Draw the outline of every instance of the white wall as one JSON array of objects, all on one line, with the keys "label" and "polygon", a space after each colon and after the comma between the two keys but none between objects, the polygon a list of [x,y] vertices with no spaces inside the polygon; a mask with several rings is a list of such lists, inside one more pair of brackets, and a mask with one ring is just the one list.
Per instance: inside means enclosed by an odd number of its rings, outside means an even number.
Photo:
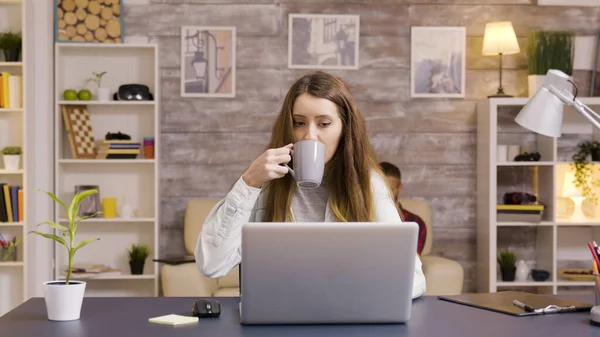
[{"label": "white wall", "polygon": [[[26,68],[27,74],[27,116],[29,126],[27,130],[27,146],[26,153],[29,168],[27,186],[29,195],[28,199],[29,203],[27,211],[27,231],[33,230],[37,224],[44,220],[53,219],[53,203],[44,193],[32,191],[35,187],[47,190],[53,190],[53,100],[52,94],[53,90],[53,1],[25,0],[27,4],[26,51],[28,60]],[[43,296],[42,282],[52,280],[53,270],[53,248],[52,241],[33,234],[28,234],[27,293],[29,297],[39,297]]]}]

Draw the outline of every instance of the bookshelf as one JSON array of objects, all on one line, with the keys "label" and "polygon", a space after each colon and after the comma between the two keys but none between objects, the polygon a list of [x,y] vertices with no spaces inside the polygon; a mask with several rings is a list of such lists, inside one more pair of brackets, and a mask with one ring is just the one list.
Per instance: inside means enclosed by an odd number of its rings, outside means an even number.
[{"label": "bookshelf", "polygon": [[[477,111],[477,279],[479,292],[494,292],[504,290],[522,290],[532,292],[556,294],[575,293],[591,294],[594,286],[593,279],[583,280],[571,277],[566,278],[559,272],[568,269],[591,269],[591,254],[586,244],[594,240],[600,243],[600,207],[589,201],[582,203],[587,219],[581,221],[573,221],[568,218],[573,214],[574,203],[563,195],[564,183],[568,172],[572,172],[571,157],[578,151],[577,146],[581,141],[600,140],[600,132],[570,107],[565,107],[561,138],[553,138],[536,134],[519,126],[514,119],[529,98],[492,98],[478,103]],[[503,195],[509,192],[524,192],[536,195],[539,201],[546,205],[540,221],[523,221],[517,222],[497,221],[496,205],[502,203]],[[524,259],[530,269],[542,269],[550,272],[550,277],[545,281],[535,281],[530,277],[524,281],[503,281],[496,260],[499,251],[507,248],[516,253],[518,260]],[[497,157],[498,145],[518,145],[522,152],[539,152],[541,157],[539,162],[516,162]],[[581,101],[596,111],[600,111],[600,97],[579,97]],[[594,163],[594,178],[600,177],[600,163]]]},{"label": "bookshelf", "polygon": [[[27,36],[25,15],[26,11],[26,3],[22,0],[0,0],[0,33],[11,32],[20,32],[22,39],[22,48],[18,60],[5,60],[4,52],[0,52],[0,73],[2,80],[0,95],[0,149],[9,146],[20,146],[24,153],[28,152],[26,133],[27,118],[26,93],[26,66],[28,55],[25,48]],[[16,249],[16,260],[12,262],[12,258],[3,259],[3,254],[0,255],[0,317],[27,299],[27,276],[25,268],[27,261],[27,229],[30,225],[26,223],[24,217],[10,221],[1,215],[0,226],[0,233],[6,237],[13,237],[20,242]],[[25,156],[21,155],[18,169],[6,169],[3,160],[0,160],[0,183],[20,188],[24,191],[28,190],[27,183],[28,164]],[[16,215],[18,216],[18,207],[22,208],[23,216],[26,212],[27,198],[24,192],[20,204],[18,198],[10,198],[11,204],[17,202]],[[12,98],[13,102],[6,102],[6,97]],[[0,200],[3,204],[6,212],[6,205],[5,200]]]},{"label": "bookshelf", "polygon": [[[117,198],[116,218],[105,218],[102,214],[97,217],[85,220],[79,225],[76,241],[96,236],[101,239],[84,247],[76,253],[74,265],[103,265],[121,271],[94,275],[73,275],[74,279],[87,281],[86,296],[158,296],[158,264],[151,260],[159,256],[158,248],[159,208],[159,158],[160,138],[158,48],[156,44],[90,44],[65,42],[55,43],[55,191],[61,199],[71,201],[76,185],[95,185],[99,188],[98,210],[102,211],[102,198]],[[105,139],[105,134],[121,132],[130,136],[132,141],[139,143],[142,147],[136,158],[116,159],[81,158],[73,155],[71,145],[64,122],[63,107],[72,107],[85,104],[89,113],[90,123],[96,143]],[[134,83],[147,85],[155,98],[151,101],[113,101],[112,96],[121,85]],[[134,243],[148,244],[150,255],[146,260],[143,275],[130,274],[127,251]],[[111,89],[111,101],[97,101],[94,83],[85,81],[93,76],[92,72],[107,72],[102,79],[104,86]],[[66,248],[55,244],[54,274],[56,279],[63,279],[67,259]],[[67,89],[78,91],[87,87],[94,95],[90,101],[64,99],[63,92]],[[154,157],[146,158],[143,149],[144,137],[154,137]],[[55,211],[57,223],[65,223],[64,213],[57,204]],[[127,203],[134,211],[134,217],[125,217],[121,209]]]}]

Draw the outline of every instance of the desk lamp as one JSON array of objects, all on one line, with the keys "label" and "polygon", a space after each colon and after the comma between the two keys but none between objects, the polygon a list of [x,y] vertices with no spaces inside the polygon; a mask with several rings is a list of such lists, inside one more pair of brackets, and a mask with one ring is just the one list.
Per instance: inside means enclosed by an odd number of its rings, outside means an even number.
[{"label": "desk lamp", "polygon": [[[543,84],[535,94],[521,110],[515,119],[516,123],[527,129],[539,134],[557,138],[561,136],[561,131],[563,116],[563,105],[571,106],[591,123],[596,128],[600,130],[600,116],[595,112],[577,99],[577,87],[564,72],[554,69],[550,69],[547,74]],[[591,308],[591,324],[600,325],[600,304]],[[574,96],[569,90],[572,84],[575,88]],[[600,290],[594,287],[595,297],[599,295]]]},{"label": "desk lamp", "polygon": [[487,97],[512,97],[511,95],[505,94],[502,84],[502,61],[503,55],[516,54],[520,52],[519,46],[515,32],[512,23],[508,21],[504,21],[500,22],[495,22],[487,23],[485,27],[483,44],[482,55],[487,56],[499,56],[499,86],[496,94]]}]

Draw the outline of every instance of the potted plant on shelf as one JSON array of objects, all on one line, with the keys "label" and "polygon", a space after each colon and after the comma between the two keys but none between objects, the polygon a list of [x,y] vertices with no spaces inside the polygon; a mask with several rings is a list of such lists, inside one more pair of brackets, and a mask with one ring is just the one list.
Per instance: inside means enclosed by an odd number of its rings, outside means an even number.
[{"label": "potted plant on shelf", "polygon": [[96,82],[95,83],[97,87],[97,99],[100,101],[109,101],[110,99],[110,88],[102,86],[102,80],[103,76],[108,72],[104,71],[99,73],[93,72],[94,78],[89,79],[94,82]]},{"label": "potted plant on shelf", "polygon": [[501,275],[503,281],[515,281],[516,263],[517,258],[515,253],[507,249],[500,252],[497,258],[497,261],[500,267]]},{"label": "potted plant on shelf", "polygon": [[132,244],[131,249],[128,250],[129,258],[130,269],[132,275],[139,275],[143,274],[143,272],[145,261],[149,254],[149,247],[144,244]]},{"label": "potted plant on shelf", "polygon": [[71,281],[73,261],[76,252],[83,247],[92,242],[100,239],[98,238],[90,238],[81,240],[79,243],[75,243],[75,238],[78,226],[80,222],[94,215],[78,217],[78,213],[81,202],[88,196],[98,193],[98,190],[87,190],[75,195],[68,209],[66,204],[51,192],[43,191],[56,202],[61,205],[67,215],[68,227],[52,221],[42,221],[38,226],[45,224],[56,231],[58,234],[43,233],[38,231],[30,231],[30,232],[55,241],[60,244],[66,247],[68,254],[68,262],[65,280],[59,280],[44,282],[44,294],[48,319],[54,321],[69,321],[79,319],[86,285],[85,281]]},{"label": "potted plant on shelf", "polygon": [[[528,89],[529,97],[533,96],[542,85],[546,74],[549,69],[557,69],[562,71],[567,75],[572,76],[573,70],[573,42],[572,33],[565,31],[531,31],[528,35],[527,51],[528,63]],[[571,90],[571,87],[565,89]]]},{"label": "potted plant on shelf", "polygon": [[589,161],[590,157],[592,162],[600,162],[600,142],[596,141],[585,141],[578,144],[579,151],[572,156],[572,162],[569,164],[574,172],[574,179],[573,184],[582,191],[582,196],[586,197],[595,204],[597,204],[598,199],[594,189],[600,187],[600,179],[593,179],[593,173],[594,165]]},{"label": "potted plant on shelf", "polygon": [[3,156],[4,162],[4,166],[6,170],[18,170],[22,151],[21,147],[17,146],[7,146],[2,149]]},{"label": "potted plant on shelf", "polygon": [[5,62],[17,62],[19,61],[22,48],[22,40],[20,32],[14,33],[16,32],[8,32],[0,33],[0,49],[3,50]]}]

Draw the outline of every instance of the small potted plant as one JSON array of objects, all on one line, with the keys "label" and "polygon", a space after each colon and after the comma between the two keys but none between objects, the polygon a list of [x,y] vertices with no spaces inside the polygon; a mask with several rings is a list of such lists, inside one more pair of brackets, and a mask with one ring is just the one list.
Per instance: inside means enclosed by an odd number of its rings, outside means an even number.
[{"label": "small potted plant", "polygon": [[43,191],[62,207],[67,215],[68,227],[52,221],[42,221],[38,226],[46,224],[58,234],[45,233],[38,231],[30,231],[30,232],[55,241],[60,244],[66,247],[68,254],[68,262],[65,280],[59,280],[44,282],[44,295],[48,319],[54,321],[69,321],[79,319],[86,286],[86,282],[82,281],[72,281],[71,277],[75,253],[80,249],[90,243],[100,239],[98,238],[92,238],[84,239],[75,244],[75,239],[78,226],[80,222],[95,215],[78,217],[79,207],[83,200],[89,196],[98,193],[98,190],[86,190],[75,195],[69,207],[60,199],[51,192]]},{"label": "small potted plant", "polygon": [[12,32],[8,32],[0,33],[0,49],[3,50],[4,56],[6,62],[18,62],[20,58],[22,47],[22,40],[20,32]]},{"label": "small potted plant", "polygon": [[507,249],[505,249],[498,254],[497,261],[499,265],[503,282],[504,281],[515,281],[516,263],[517,258],[515,253]]},{"label": "small potted plant", "polygon": [[21,156],[22,152],[21,147],[17,146],[7,146],[2,149],[3,156],[4,162],[4,166],[6,170],[18,170]]},{"label": "small potted plant", "polygon": [[110,99],[110,88],[102,86],[102,80],[103,76],[108,72],[104,71],[99,73],[93,72],[94,78],[89,79],[92,81],[96,84],[97,88],[97,99],[100,101],[109,101]]},{"label": "small potted plant", "polygon": [[572,156],[572,161],[570,164],[571,168],[574,172],[574,179],[573,184],[581,190],[582,194],[597,205],[598,198],[594,190],[595,188],[600,187],[600,179],[593,179],[593,172],[594,166],[590,163],[589,158],[593,162],[600,162],[600,142],[596,141],[585,141],[578,144],[578,152]]},{"label": "small potted plant", "polygon": [[128,250],[130,269],[132,275],[139,275],[143,274],[144,267],[145,261],[149,254],[149,247],[144,244],[132,244],[131,249]]}]

